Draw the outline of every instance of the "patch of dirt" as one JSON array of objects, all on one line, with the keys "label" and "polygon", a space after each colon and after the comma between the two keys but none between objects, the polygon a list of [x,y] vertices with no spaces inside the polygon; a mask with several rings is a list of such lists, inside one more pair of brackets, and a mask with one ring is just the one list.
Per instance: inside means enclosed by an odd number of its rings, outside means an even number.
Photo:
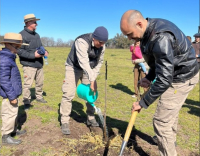
[{"label": "patch of dirt", "polygon": [[[60,126],[56,123],[42,124],[40,120],[36,118],[28,120],[23,126],[27,130],[26,134],[19,137],[23,142],[19,145],[14,148],[12,154],[9,156],[30,156],[34,154],[38,155],[59,156],[111,156],[115,156],[119,155],[122,142],[124,136],[118,133],[118,128],[111,128],[109,131],[109,145],[108,149],[105,142],[103,142],[103,133],[102,129],[98,127],[92,128],[87,127],[83,120],[85,119],[77,115],[75,119],[70,118],[70,125],[71,135],[63,135],[61,132]],[[151,137],[133,128],[130,138],[124,151],[123,156],[158,156],[159,154],[157,144],[156,146]],[[177,150],[180,156],[200,156],[195,153],[190,153],[189,151],[181,149],[178,146]]]}]

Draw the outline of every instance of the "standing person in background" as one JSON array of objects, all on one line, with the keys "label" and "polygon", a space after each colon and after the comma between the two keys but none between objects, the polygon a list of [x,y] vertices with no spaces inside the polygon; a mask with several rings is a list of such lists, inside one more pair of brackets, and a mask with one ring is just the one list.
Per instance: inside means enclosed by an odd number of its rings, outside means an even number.
[{"label": "standing person in background", "polygon": [[48,52],[42,47],[42,43],[39,34],[35,32],[37,25],[37,21],[41,19],[36,18],[34,14],[29,14],[24,16],[24,21],[25,25],[24,29],[19,33],[21,34],[23,39],[23,43],[27,43],[30,45],[28,46],[22,46],[19,50],[18,54],[20,58],[20,62],[23,66],[23,75],[24,79],[23,92],[23,98],[24,106],[25,110],[30,108],[30,104],[31,96],[30,89],[32,85],[34,80],[35,80],[35,89],[36,101],[42,103],[47,103],[47,102],[43,97],[43,83],[44,79],[43,70],[43,59],[44,55],[48,57]]},{"label": "standing person in background", "polygon": [[[139,46],[140,44],[140,42],[139,41],[135,41],[130,47],[130,51],[132,54],[132,62],[135,66],[134,67],[133,73],[134,71],[134,86],[135,94],[131,96],[133,97],[137,97],[139,93],[138,92],[139,87],[138,85],[138,81],[142,78],[144,78],[147,73],[147,67],[145,67],[145,62],[142,56],[142,54]],[[148,89],[144,88],[144,92],[146,92],[146,90]]]},{"label": "standing person in background", "polygon": [[[194,35],[195,39],[194,43],[193,41],[192,44],[194,48],[196,53],[196,57],[199,65],[199,70],[200,68],[200,32],[198,33],[197,33]],[[199,31],[200,31],[200,30],[199,29]]]},{"label": "standing person in background", "polygon": [[186,36],[191,43],[192,41],[190,36]]},{"label": "standing person in background", "polygon": [[[79,80],[80,79],[83,84],[90,84],[90,89],[94,92],[98,91],[97,90],[97,84],[96,79],[100,71],[100,69],[103,63],[103,60],[105,48],[105,44],[108,39],[108,32],[106,28],[102,26],[98,27],[97,27],[93,33],[84,34],[76,38],[74,43],[68,56],[65,65],[66,66],[65,79],[62,88],[63,94],[61,103],[60,107],[61,121],[61,130],[63,134],[68,135],[70,134],[69,122],[72,106],[72,101],[75,95],[77,84]],[[87,101],[86,105],[87,107],[87,125],[90,126],[95,127],[99,127],[99,125],[96,120],[94,115],[95,111],[94,107],[90,105]]]},{"label": "standing person in background", "polygon": [[11,33],[6,33],[2,42],[1,43],[5,44],[5,48],[3,48],[0,52],[0,96],[2,96],[3,97],[1,109],[2,125],[1,131],[2,139],[2,144],[5,145],[17,145],[21,143],[21,140],[15,139],[11,136],[14,135],[21,135],[27,132],[25,130],[21,131],[16,128],[17,126],[17,122],[16,124],[17,119],[18,109],[18,97],[21,95],[22,91],[21,75],[15,61],[16,57],[17,50],[19,49],[22,44],[22,38],[21,34]]},{"label": "standing person in background", "polygon": [[130,39],[140,41],[140,45],[143,56],[150,68],[150,69],[146,77],[140,80],[140,86],[147,88],[156,77],[156,81],[151,86],[151,87],[141,99],[139,102],[134,102],[132,106],[132,112],[136,111],[140,112],[142,108],[146,109],[159,98],[155,114],[154,113],[153,122],[154,130],[158,139],[158,147],[161,156],[176,156],[177,154],[175,144],[176,140],[178,119],[179,112],[189,93],[199,81],[199,70],[197,60],[195,56],[195,52],[190,42],[179,28],[171,22],[164,19],[154,18],[144,18],[140,12],[136,10],[129,10],[123,14],[120,25],[122,33]]}]

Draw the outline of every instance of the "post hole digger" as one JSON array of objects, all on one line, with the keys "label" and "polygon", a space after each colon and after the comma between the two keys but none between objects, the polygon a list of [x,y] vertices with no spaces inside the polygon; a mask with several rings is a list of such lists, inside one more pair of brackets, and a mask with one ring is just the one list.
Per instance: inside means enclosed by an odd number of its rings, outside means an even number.
[{"label": "post hole digger", "polygon": [[[123,154],[123,152],[126,146],[130,136],[133,126],[135,122],[136,117],[138,113],[138,111],[133,111],[135,112],[132,112],[130,120],[127,128],[126,131],[123,142],[122,143],[119,156],[122,156]],[[144,96],[146,92],[144,93],[143,94],[143,95],[140,94],[139,87],[137,87],[138,91],[138,92],[140,96],[137,96],[137,101],[138,103],[143,96]],[[155,78],[154,81],[153,80],[152,85],[156,80]],[[139,86],[139,81],[138,84]],[[149,88],[148,91],[150,88],[149,86]]]}]

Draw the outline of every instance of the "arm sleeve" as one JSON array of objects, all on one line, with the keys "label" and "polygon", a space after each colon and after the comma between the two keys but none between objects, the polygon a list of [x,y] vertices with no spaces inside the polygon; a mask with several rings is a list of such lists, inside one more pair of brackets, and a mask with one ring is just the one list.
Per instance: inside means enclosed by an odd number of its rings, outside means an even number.
[{"label": "arm sleeve", "polygon": [[104,46],[99,59],[98,62],[97,66],[93,69],[93,70],[95,74],[95,79],[96,79],[100,72],[100,69],[103,63],[104,56],[105,50],[105,44]]},{"label": "arm sleeve", "polygon": [[142,59],[138,59],[134,60],[136,64],[145,62],[144,58],[140,58]]},{"label": "arm sleeve", "polygon": [[173,80],[173,76],[174,68],[173,63],[174,57],[173,53],[174,53],[172,46],[172,41],[170,40],[171,36],[170,34],[166,33],[167,34],[162,34],[158,35],[155,44],[154,44],[152,52],[155,58],[155,67],[156,81],[151,87],[147,93],[145,94],[144,98],[141,99],[140,104],[142,107],[146,108],[150,105],[161,95],[168,89],[171,84]]},{"label": "arm sleeve", "polygon": [[91,68],[90,66],[88,54],[87,52],[89,47],[88,43],[84,40],[80,38],[76,40],[75,43],[76,51],[78,62],[80,66],[85,72],[88,76],[90,82],[95,81],[96,74],[95,73]]},{"label": "arm sleeve", "polygon": [[133,45],[131,45],[130,48],[130,52],[133,52]]},{"label": "arm sleeve", "polygon": [[4,91],[10,101],[11,101],[17,98],[17,95],[16,95],[10,79],[11,75],[11,71],[10,73],[12,66],[6,63],[4,65],[3,61],[0,66],[1,75],[0,82],[2,90]]}]

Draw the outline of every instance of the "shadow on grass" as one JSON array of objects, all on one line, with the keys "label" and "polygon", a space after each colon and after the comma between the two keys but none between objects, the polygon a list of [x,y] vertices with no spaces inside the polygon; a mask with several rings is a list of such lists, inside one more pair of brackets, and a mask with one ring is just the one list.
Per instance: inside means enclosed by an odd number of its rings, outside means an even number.
[{"label": "shadow on grass", "polygon": [[[76,101],[72,101],[72,110],[70,116],[72,118],[76,121],[80,123],[85,123],[87,119],[87,115],[86,114],[83,110],[83,106],[84,108],[83,104],[80,103]],[[61,121],[60,106],[61,105],[59,102],[58,107],[59,105],[58,114],[58,120],[60,123],[61,126]]]},{"label": "shadow on grass", "polygon": [[120,90],[128,94],[132,95],[135,93],[133,92],[126,86],[125,87],[122,83],[118,83],[115,85],[110,85],[110,87]]},{"label": "shadow on grass", "polygon": [[189,113],[197,116],[200,117],[200,102],[199,101],[195,101],[190,99],[186,99],[185,104],[184,103],[183,107],[186,107],[190,109],[188,112]]},{"label": "shadow on grass", "polygon": [[19,106],[19,108],[17,118],[17,129],[21,130],[22,126],[26,121],[27,119],[27,115],[25,110],[24,109],[24,105],[23,105]]},{"label": "shadow on grass", "polygon": [[[128,142],[127,145],[129,147],[133,146],[135,151],[141,156],[148,156],[148,154],[141,148],[143,147],[138,146],[138,144],[136,140],[136,136],[138,136],[142,139],[149,143],[150,144],[155,145],[154,140],[153,142],[152,137],[133,128],[133,129]],[[109,134],[109,136],[111,136],[115,133],[112,132],[112,128],[114,128],[118,129],[120,134],[125,134],[127,126],[128,126],[128,122],[127,122],[109,117],[108,115],[106,118],[106,123],[108,128]],[[74,119],[76,121],[80,123],[85,123],[86,119],[87,119],[87,115],[86,114],[83,110],[84,105],[76,101],[73,101],[72,104],[72,111],[70,117]],[[61,118],[60,113],[60,103],[57,105],[59,105],[58,114],[59,114],[58,119],[59,123]],[[98,120],[98,116],[96,116],[97,122]],[[124,135],[121,136],[124,137]],[[106,156],[105,154],[104,156]]]}]

